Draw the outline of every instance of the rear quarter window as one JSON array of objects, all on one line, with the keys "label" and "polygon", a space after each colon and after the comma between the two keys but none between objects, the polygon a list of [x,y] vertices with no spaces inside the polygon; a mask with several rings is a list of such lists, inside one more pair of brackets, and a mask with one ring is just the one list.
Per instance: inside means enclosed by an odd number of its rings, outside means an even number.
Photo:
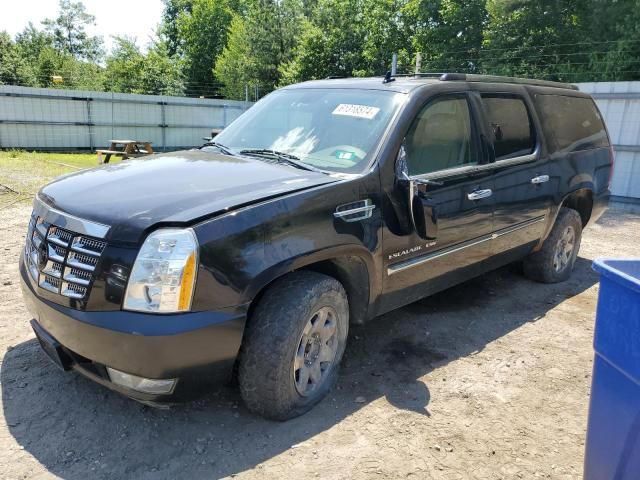
[{"label": "rear quarter window", "polygon": [[536,101],[544,131],[549,143],[555,145],[555,150],[566,151],[575,151],[607,147],[609,143],[604,123],[592,99],[588,98],[557,95],[542,94],[536,96]]},{"label": "rear quarter window", "polygon": [[496,160],[502,160],[531,154],[535,147],[535,133],[531,123],[527,108],[523,100],[518,97],[482,94],[482,101],[487,118],[493,132],[494,148]]}]

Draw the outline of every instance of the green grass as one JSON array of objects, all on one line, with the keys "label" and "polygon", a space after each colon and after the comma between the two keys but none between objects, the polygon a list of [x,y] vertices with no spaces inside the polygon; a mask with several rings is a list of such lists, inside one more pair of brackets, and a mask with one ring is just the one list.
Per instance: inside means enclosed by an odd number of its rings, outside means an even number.
[{"label": "green grass", "polygon": [[[97,155],[90,153],[50,153],[28,152],[20,150],[10,150],[8,151],[0,151],[0,209],[4,205],[21,201],[30,202],[34,195],[40,187],[61,175],[97,166]],[[112,157],[110,163],[119,161],[119,159]]]}]

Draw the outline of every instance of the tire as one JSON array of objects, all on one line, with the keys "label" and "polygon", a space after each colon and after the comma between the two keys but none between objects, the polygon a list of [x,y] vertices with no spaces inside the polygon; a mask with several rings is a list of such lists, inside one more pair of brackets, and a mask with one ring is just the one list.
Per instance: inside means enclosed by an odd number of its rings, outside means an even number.
[{"label": "tire", "polygon": [[571,275],[580,246],[582,231],[582,223],[580,215],[573,209],[562,207],[549,235],[543,244],[541,249],[529,255],[523,262],[523,271],[525,276],[533,280],[545,283],[555,283],[567,280]]},{"label": "tire", "polygon": [[239,359],[238,378],[242,398],[249,410],[264,417],[281,421],[293,418],[307,412],[325,396],[335,382],[346,345],[349,321],[349,312],[347,296],[341,284],[333,278],[316,272],[301,271],[292,273],[272,285],[260,300],[247,325]]}]

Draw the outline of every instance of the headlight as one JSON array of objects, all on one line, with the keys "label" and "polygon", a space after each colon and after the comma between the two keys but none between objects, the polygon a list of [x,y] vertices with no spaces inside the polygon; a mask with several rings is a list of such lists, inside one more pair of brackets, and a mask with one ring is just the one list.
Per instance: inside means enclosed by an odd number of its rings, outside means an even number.
[{"label": "headlight", "polygon": [[190,229],[176,229],[168,228],[158,230],[150,234],[146,239],[136,259],[128,283],[124,303],[124,309],[129,310],[158,313],[167,313],[187,311],[190,309],[196,276],[198,245],[194,232]]}]

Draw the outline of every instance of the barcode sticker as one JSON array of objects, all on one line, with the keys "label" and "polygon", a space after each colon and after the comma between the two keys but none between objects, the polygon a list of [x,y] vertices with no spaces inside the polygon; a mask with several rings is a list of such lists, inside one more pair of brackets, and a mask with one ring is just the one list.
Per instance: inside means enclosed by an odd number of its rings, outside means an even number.
[{"label": "barcode sticker", "polygon": [[332,114],[336,115],[340,115],[349,116],[368,119],[373,119],[381,109],[377,107],[363,105],[353,104],[340,104],[333,110]]}]

